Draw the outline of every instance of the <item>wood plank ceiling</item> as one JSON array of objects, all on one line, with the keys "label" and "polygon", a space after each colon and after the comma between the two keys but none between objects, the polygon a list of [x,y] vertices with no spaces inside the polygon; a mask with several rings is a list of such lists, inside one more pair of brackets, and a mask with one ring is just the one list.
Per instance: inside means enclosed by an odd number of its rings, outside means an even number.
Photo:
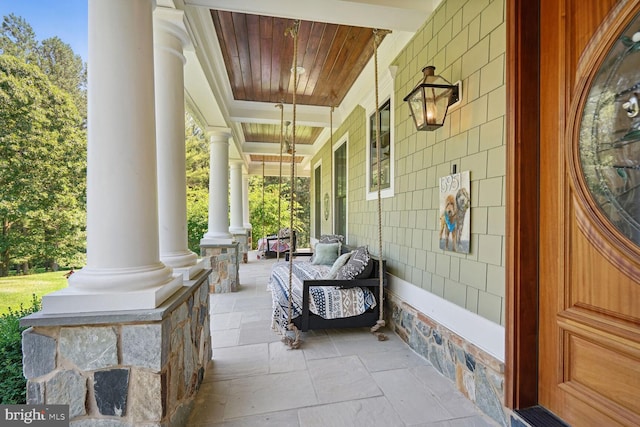
[{"label": "wood plank ceiling", "polygon": [[[294,38],[284,33],[295,23],[292,19],[215,10],[211,10],[211,15],[221,49],[232,93],[235,100],[252,102],[293,104],[293,69]],[[298,35],[298,52],[296,64],[304,68],[304,72],[298,75],[298,88],[295,102],[299,105],[322,106],[339,106],[373,54],[373,28],[367,28],[307,21],[300,21]],[[280,144],[280,124],[241,123],[245,141],[250,142]],[[313,144],[322,132],[322,128],[296,125],[296,144]],[[278,153],[274,152],[275,156],[251,156],[252,160],[259,159],[279,161]]]}]

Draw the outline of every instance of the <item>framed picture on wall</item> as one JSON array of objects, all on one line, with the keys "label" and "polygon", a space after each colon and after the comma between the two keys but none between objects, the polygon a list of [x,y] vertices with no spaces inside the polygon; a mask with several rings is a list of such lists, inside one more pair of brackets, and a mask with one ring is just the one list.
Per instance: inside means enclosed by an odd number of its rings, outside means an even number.
[{"label": "framed picture on wall", "polygon": [[439,246],[441,250],[463,253],[469,253],[470,241],[470,171],[463,172],[446,176],[440,178],[439,187],[440,191],[439,208]]}]

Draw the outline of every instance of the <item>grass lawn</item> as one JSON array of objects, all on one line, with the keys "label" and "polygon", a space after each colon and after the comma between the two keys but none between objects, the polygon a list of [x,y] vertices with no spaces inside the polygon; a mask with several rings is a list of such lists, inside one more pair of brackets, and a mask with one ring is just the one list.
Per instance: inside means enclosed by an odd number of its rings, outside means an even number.
[{"label": "grass lawn", "polygon": [[67,280],[64,276],[66,271],[53,272],[18,276],[0,277],[0,314],[8,313],[9,307],[14,310],[19,309],[21,302],[25,308],[31,307],[32,294],[36,294],[39,300],[45,294],[58,290],[67,286]]}]

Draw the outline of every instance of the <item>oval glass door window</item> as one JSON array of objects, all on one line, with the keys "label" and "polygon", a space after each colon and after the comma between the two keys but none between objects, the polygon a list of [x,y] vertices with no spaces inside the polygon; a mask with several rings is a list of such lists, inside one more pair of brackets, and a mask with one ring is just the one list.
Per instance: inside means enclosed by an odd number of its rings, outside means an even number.
[{"label": "oval glass door window", "polygon": [[596,74],[587,97],[580,126],[579,151],[581,166],[588,188],[600,210],[619,231],[636,245],[640,246],[640,50],[640,19],[637,15],[631,23],[617,39]]}]

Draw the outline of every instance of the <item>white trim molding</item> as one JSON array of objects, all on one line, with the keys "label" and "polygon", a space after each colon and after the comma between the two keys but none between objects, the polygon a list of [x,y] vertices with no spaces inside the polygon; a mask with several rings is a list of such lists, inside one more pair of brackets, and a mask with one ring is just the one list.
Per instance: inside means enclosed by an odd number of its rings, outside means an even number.
[{"label": "white trim molding", "polygon": [[346,201],[346,210],[345,214],[347,221],[345,225],[345,240],[349,229],[348,223],[349,215],[348,216],[349,208],[349,159],[350,161],[349,152],[349,132],[346,132],[336,140],[331,150],[331,179],[332,184],[330,200],[331,199],[331,223],[330,233],[332,234],[336,232],[335,228],[336,214],[336,203],[335,203],[337,191],[337,181],[335,175],[335,153],[344,143],[346,151],[346,169],[345,173],[346,185],[345,193]]},{"label": "white trim molding", "polygon": [[[322,160],[321,158],[316,162],[315,162],[310,173],[310,177],[312,177],[314,181],[314,186],[311,190],[312,195],[313,199],[313,209],[311,209],[311,224],[313,224],[313,232],[309,234],[311,239],[313,233],[318,239],[321,234],[323,217],[322,214],[323,210],[322,203],[322,196],[324,187],[322,181],[322,174],[324,170],[322,166]],[[319,194],[320,200],[317,200],[318,194],[316,194],[315,182],[316,176],[316,170],[320,167],[320,196]],[[316,204],[320,202],[320,216],[319,221],[320,225],[319,229],[316,229],[316,224],[318,220],[316,213]]]},{"label": "white trim molding", "polygon": [[[397,70],[397,66],[390,66],[385,73],[381,73],[379,84],[379,107],[383,105],[389,100],[390,103],[390,188],[382,189],[380,193],[381,198],[393,197],[395,193],[395,113],[394,115],[395,103],[394,96],[395,77]],[[362,100],[361,105],[365,110],[366,141],[365,178],[365,200],[373,200],[377,199],[377,190],[370,191],[371,173],[371,146],[370,139],[371,131],[370,118],[376,112],[375,97],[375,93],[370,92],[368,96]]]}]

